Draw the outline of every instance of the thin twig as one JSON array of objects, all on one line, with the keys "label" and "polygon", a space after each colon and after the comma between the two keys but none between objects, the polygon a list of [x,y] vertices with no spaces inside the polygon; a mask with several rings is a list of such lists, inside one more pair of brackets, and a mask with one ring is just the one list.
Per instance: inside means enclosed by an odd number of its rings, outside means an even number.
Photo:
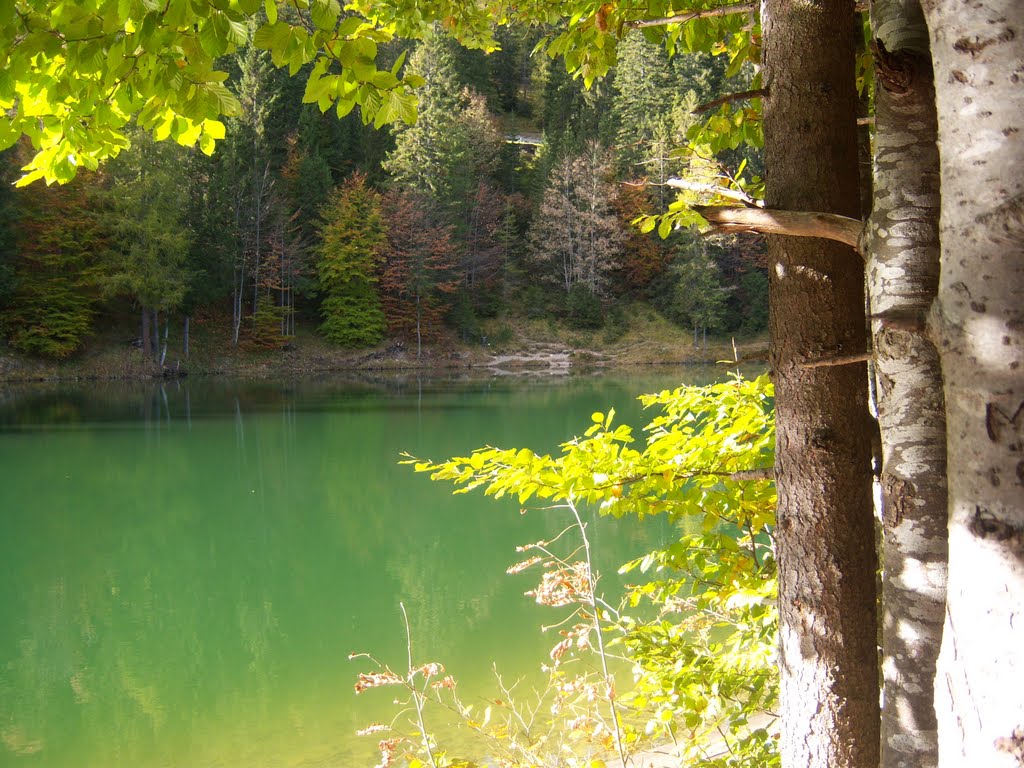
[{"label": "thin twig", "polygon": [[873,355],[869,352],[855,354],[799,363],[799,367],[805,369],[810,369],[826,367],[832,367],[858,363],[871,360]]},{"label": "thin twig", "polygon": [[412,645],[410,625],[404,602],[400,602],[407,638],[408,677],[409,685],[413,692],[413,699],[416,711],[418,724],[422,743],[426,751],[430,765],[434,768],[437,767],[426,730],[423,718],[423,695],[413,684],[414,670],[413,666]]},{"label": "thin twig", "polygon": [[754,3],[727,5],[709,9],[685,13],[667,17],[652,19],[643,19],[627,22],[626,26],[633,28],[641,28],[667,25],[687,22],[692,20],[730,15],[740,13],[754,13],[758,11],[759,6]]},{"label": "thin twig", "polygon": [[567,505],[574,515],[584,546],[588,570],[588,577],[590,589],[589,601],[594,613],[593,619],[602,671],[607,694],[612,723],[616,749],[623,767],[627,766],[629,762],[620,727],[611,676],[608,667],[602,631],[599,609],[596,599],[596,582],[593,571],[589,539],[586,533],[586,528],[575,505],[571,500],[567,500]]}]

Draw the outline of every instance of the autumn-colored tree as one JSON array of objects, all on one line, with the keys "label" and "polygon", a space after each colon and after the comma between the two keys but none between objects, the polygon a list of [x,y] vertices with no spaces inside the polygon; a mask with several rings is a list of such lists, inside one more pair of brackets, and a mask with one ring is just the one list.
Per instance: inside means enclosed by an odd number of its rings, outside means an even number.
[{"label": "autumn-colored tree", "polygon": [[348,177],[330,196],[321,213],[322,223],[320,228],[321,242],[317,250],[317,270],[319,286],[322,296],[321,313],[324,320],[320,327],[321,332],[332,341],[345,346],[365,346],[375,344],[382,339],[386,325],[376,285],[386,239],[379,194],[368,186],[365,175],[357,172]]},{"label": "autumn-colored tree", "polygon": [[384,198],[384,208],[387,225],[387,244],[380,282],[381,297],[390,330],[396,334],[414,336],[417,346],[417,357],[421,356],[423,339],[436,339],[442,330],[444,318],[459,282],[458,259],[451,226],[436,223],[430,211],[429,197],[411,190],[393,190]]},{"label": "autumn-colored tree", "polygon": [[530,234],[532,256],[541,271],[537,278],[556,282],[568,295],[576,284],[583,286],[592,297],[603,298],[608,292],[611,273],[619,258],[625,233],[612,205],[614,190],[610,180],[611,163],[608,153],[592,142],[581,155],[563,157],[553,168],[541,205]]},{"label": "autumn-colored tree", "polygon": [[500,294],[500,282],[503,275],[509,243],[503,235],[507,211],[504,195],[484,182],[480,182],[470,200],[463,238],[462,270],[463,286],[472,298],[475,312],[482,315],[491,315],[496,308]]},{"label": "autumn-colored tree", "polygon": [[272,230],[268,233],[266,257],[256,285],[256,296],[251,331],[252,341],[257,345],[269,348],[282,348],[295,334],[295,302],[296,286],[302,276],[304,267],[302,261],[308,249],[302,237],[297,213],[287,216],[280,211],[272,223]]},{"label": "autumn-colored tree", "polygon": [[623,184],[618,189],[613,202],[625,234],[622,251],[612,282],[612,290],[617,295],[629,295],[640,298],[649,298],[652,283],[658,276],[663,274],[671,258],[671,253],[662,240],[649,233],[644,233],[629,225],[635,218],[651,210],[652,204],[650,189],[641,185]]}]

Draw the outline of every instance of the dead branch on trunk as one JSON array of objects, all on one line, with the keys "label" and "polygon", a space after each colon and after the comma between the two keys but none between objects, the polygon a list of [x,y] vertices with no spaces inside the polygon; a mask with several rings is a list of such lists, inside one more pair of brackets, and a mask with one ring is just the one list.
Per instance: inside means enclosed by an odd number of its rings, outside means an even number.
[{"label": "dead branch on trunk", "polygon": [[830,213],[771,210],[746,207],[712,206],[693,206],[694,210],[707,220],[716,231],[727,233],[753,232],[757,233],[820,238],[841,242],[852,247],[863,256],[863,251],[860,242],[864,224],[860,220]]},{"label": "dead branch on trunk", "polygon": [[799,367],[803,369],[810,369],[839,366],[865,362],[871,360],[874,356],[869,352],[855,354],[799,363]]},{"label": "dead branch on trunk", "polygon": [[739,101],[747,100],[764,97],[767,93],[767,88],[761,88],[728,94],[713,100],[697,106],[692,110],[692,114],[701,114],[716,108],[724,104]]}]

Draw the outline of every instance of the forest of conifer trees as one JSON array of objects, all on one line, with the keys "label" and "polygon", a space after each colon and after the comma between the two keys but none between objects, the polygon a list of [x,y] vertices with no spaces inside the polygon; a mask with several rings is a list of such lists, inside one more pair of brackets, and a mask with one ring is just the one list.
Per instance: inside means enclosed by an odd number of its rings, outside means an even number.
[{"label": "forest of conifer trees", "polygon": [[[212,156],[135,131],[131,147],[95,173],[82,173],[68,186],[10,187],[33,150],[25,143],[3,152],[0,216],[0,334],[14,350],[39,357],[66,358],[81,350],[99,330],[117,327],[151,359],[160,360],[169,334],[187,351],[189,320],[197,313],[220,327],[231,344],[274,349],[290,345],[298,324],[343,347],[366,347],[390,340],[417,350],[443,339],[472,344],[485,340],[481,323],[496,317],[550,318],[571,328],[622,331],[625,308],[640,302],[701,339],[710,334],[757,334],[767,324],[767,282],[754,238],[703,238],[686,228],[647,234],[632,223],[638,216],[662,213],[677,194],[666,183],[681,175],[714,183],[727,171],[691,141],[695,107],[720,95],[727,57],[670,57],[637,33],[625,37],[612,75],[588,89],[558,61],[532,51],[540,30],[502,29],[499,52],[486,56],[439,35],[410,48],[409,42],[381,44],[379,60],[422,77],[417,122],[374,128],[352,113],[342,118],[303,101],[310,68],[294,77],[274,66],[269,53],[247,45],[220,62],[242,107],[242,115],[225,119],[225,136]],[[725,162],[759,170],[758,151],[745,146]]]}]

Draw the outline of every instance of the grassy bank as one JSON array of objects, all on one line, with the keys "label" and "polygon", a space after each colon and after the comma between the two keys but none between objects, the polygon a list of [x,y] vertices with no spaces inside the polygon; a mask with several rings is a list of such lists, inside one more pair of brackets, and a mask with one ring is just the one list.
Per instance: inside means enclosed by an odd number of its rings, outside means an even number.
[{"label": "grassy bank", "polygon": [[[381,370],[474,368],[502,370],[543,369],[564,373],[567,369],[707,362],[733,358],[732,338],[709,335],[706,347],[694,347],[692,332],[675,326],[644,305],[636,305],[626,313],[626,322],[616,328],[581,332],[553,320],[506,318],[484,321],[479,336],[469,342],[452,334],[423,346],[418,355],[415,342],[391,339],[369,349],[338,348],[316,334],[312,325],[299,324],[296,335],[281,349],[269,349],[244,340],[237,346],[233,344],[229,317],[207,314],[191,318],[189,351],[185,354],[181,319],[172,319],[163,366],[145,358],[138,342],[134,316],[107,318],[106,329],[90,339],[79,353],[60,361],[30,358],[0,344],[0,381],[136,379],[178,375],[231,375],[251,377],[300,376],[307,373],[347,370]],[[768,344],[764,337],[736,339],[741,360],[765,359]]]}]

